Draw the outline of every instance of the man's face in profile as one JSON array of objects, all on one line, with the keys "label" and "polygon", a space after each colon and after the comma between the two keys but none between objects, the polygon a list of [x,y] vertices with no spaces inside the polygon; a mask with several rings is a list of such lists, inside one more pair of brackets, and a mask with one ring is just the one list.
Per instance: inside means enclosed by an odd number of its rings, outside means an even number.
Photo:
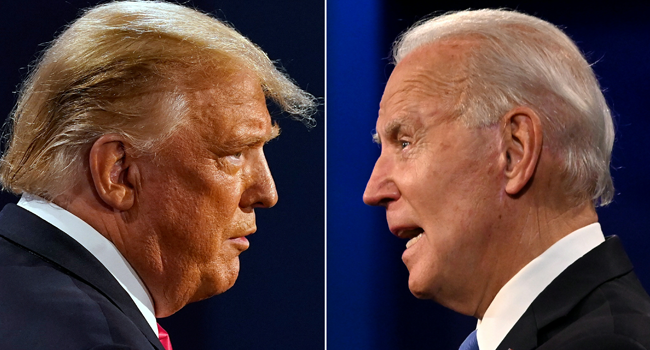
[{"label": "man's face in profile", "polygon": [[384,206],[390,231],[399,237],[410,239],[402,258],[410,273],[409,288],[416,297],[433,299],[447,306],[449,299],[463,298],[461,294],[488,273],[488,264],[490,234],[494,224],[490,211],[498,202],[501,176],[497,170],[498,149],[496,128],[468,128],[455,114],[464,83],[463,47],[453,43],[428,44],[412,52],[397,65],[388,82],[381,103],[376,129],[381,146],[381,154],[376,164],[364,194],[366,204]]},{"label": "man's face in profile", "polygon": [[165,287],[165,293],[153,293],[179,299],[175,304],[199,300],[224,292],[234,284],[239,272],[239,254],[249,247],[246,237],[256,231],[254,207],[272,207],[277,201],[276,189],[263,152],[263,145],[278,134],[277,127],[272,125],[259,79],[245,70],[219,76],[215,83],[204,84],[205,88],[195,89],[187,94],[190,113],[187,123],[181,125],[159,152],[144,159],[140,169],[141,187],[138,216],[142,216],[142,224],[137,231],[137,242],[131,241],[120,248],[133,253],[126,258],[140,271],[143,264],[151,264],[151,256],[160,258],[151,266],[146,266],[158,281],[146,285]]}]

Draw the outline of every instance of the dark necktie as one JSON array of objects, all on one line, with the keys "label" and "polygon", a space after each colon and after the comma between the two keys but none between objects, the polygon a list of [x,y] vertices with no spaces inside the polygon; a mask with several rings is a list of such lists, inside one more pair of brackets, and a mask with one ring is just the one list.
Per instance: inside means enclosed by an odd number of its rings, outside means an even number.
[{"label": "dark necktie", "polygon": [[172,347],[168,333],[158,324],[157,326],[158,326],[159,335],[158,337],[162,344],[164,349],[167,350],[172,350]]},{"label": "dark necktie", "polygon": [[460,345],[459,350],[479,350],[479,348],[477,340],[476,330],[473,331],[473,332],[468,335],[464,342]]}]

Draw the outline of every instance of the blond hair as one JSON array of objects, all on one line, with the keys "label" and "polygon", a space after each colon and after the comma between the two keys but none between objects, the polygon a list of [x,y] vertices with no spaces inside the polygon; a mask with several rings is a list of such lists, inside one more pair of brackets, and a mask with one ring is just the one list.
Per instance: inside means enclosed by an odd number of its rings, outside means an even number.
[{"label": "blond hair", "polygon": [[611,114],[594,73],[580,51],[570,38],[554,25],[540,19],[513,11],[484,9],[451,13],[423,21],[415,25],[399,38],[393,48],[394,61],[398,62],[415,49],[430,43],[447,40],[462,39],[474,40],[477,44],[468,51],[468,66],[469,72],[457,114],[461,116],[468,126],[485,126],[494,124],[508,111],[519,105],[528,106],[540,114],[544,132],[544,143],[563,160],[562,173],[569,193],[577,198],[591,198],[597,206],[610,203],[615,192],[609,169],[614,137],[614,128]]},{"label": "blond hair", "polygon": [[279,71],[263,51],[231,27],[207,15],[186,7],[160,1],[119,1],[98,6],[88,10],[50,44],[21,88],[17,105],[12,113],[9,145],[0,162],[0,180],[4,188],[17,194],[28,192],[51,200],[70,188],[84,176],[85,158],[92,143],[104,134],[117,133],[127,138],[135,149],[142,152],[153,152],[186,120],[188,106],[179,85],[192,85],[194,80],[217,70],[247,69],[257,76],[267,97],[274,101],[285,111],[308,124],[313,124],[312,116],[316,105],[314,97],[298,88],[286,75]]}]

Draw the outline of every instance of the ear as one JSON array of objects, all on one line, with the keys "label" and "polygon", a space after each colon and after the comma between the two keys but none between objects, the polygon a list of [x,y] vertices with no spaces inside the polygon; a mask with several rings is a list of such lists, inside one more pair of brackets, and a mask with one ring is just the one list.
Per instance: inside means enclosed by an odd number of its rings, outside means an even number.
[{"label": "ear", "polygon": [[517,195],[530,182],[535,171],[541,154],[543,137],[541,123],[539,116],[531,109],[527,107],[517,107],[510,111],[503,117],[504,125],[504,143],[503,156],[506,162],[504,171],[507,181],[505,191],[511,195]]},{"label": "ear", "polygon": [[134,177],[138,176],[137,168],[133,162],[132,157],[126,152],[128,144],[123,136],[116,134],[108,134],[101,137],[95,142],[91,148],[89,158],[89,165],[92,178],[98,196],[109,206],[115,209],[122,211],[130,209],[134,204],[136,179]]}]

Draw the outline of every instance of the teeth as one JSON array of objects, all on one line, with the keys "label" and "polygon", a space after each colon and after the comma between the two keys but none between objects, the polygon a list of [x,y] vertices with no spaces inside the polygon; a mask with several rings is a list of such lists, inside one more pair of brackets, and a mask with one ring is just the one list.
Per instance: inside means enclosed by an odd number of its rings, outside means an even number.
[{"label": "teeth", "polygon": [[406,243],[406,247],[407,249],[413,245],[420,239],[423,234],[424,233],[421,233],[411,239]]}]

